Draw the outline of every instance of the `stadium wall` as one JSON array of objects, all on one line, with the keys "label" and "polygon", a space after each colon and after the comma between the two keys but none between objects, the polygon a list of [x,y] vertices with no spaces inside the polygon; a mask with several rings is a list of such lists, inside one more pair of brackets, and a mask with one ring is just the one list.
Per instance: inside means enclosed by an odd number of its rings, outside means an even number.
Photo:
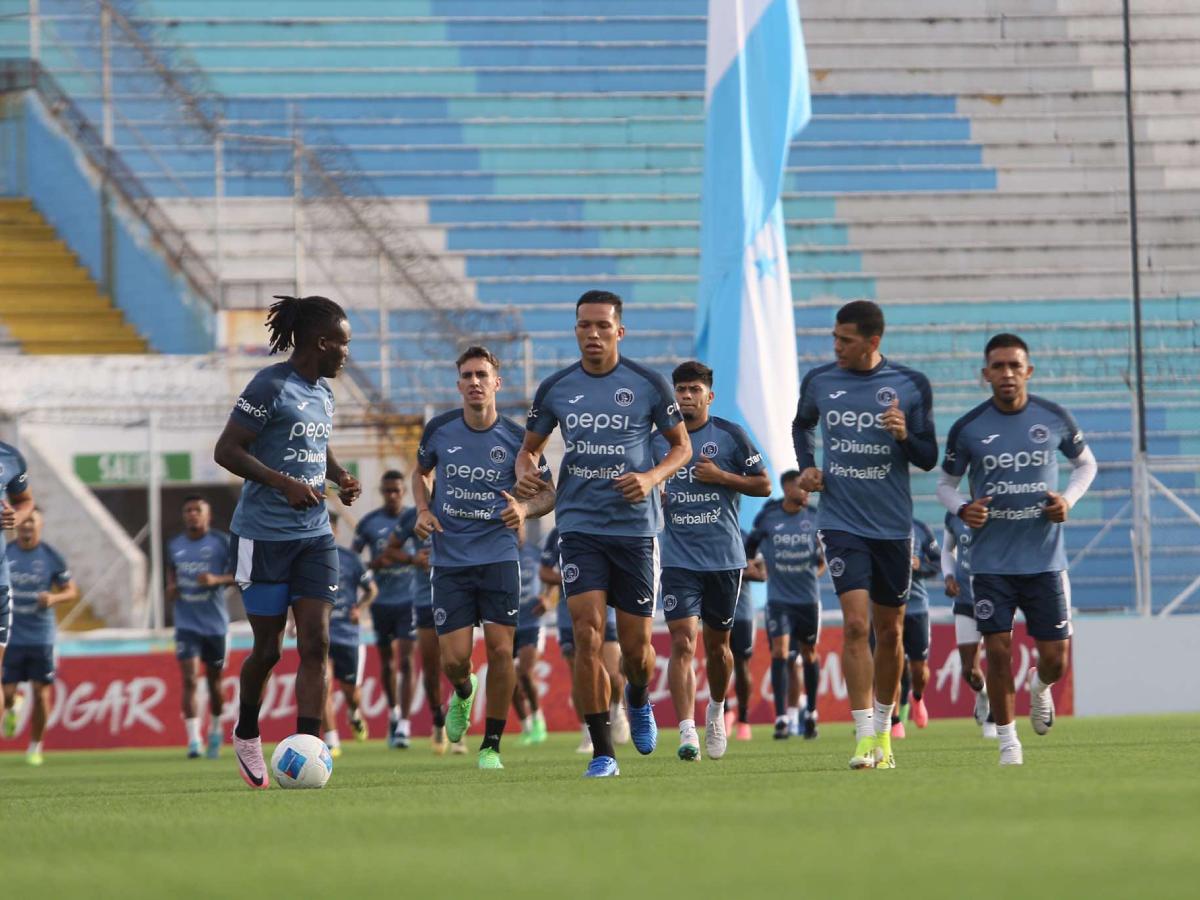
[{"label": "stadium wall", "polygon": [[1196,652],[1200,645],[1200,615],[1175,615],[1164,618],[1114,617],[1077,619],[1075,623],[1074,667],[1076,676],[1076,715],[1117,715],[1200,711],[1200,669],[1196,665]]}]

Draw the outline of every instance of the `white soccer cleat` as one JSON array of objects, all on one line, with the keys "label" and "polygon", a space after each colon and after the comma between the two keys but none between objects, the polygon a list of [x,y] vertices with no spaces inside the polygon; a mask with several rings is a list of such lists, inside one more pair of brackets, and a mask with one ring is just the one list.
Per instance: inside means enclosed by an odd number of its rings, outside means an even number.
[{"label": "white soccer cleat", "polygon": [[593,754],[593,743],[588,729],[585,723],[582,728],[581,742],[576,749],[576,753],[583,754]]},{"label": "white soccer cleat", "polygon": [[723,714],[706,716],[706,723],[705,746],[710,759],[716,760],[722,758],[726,754],[728,740],[725,725],[725,718]]},{"label": "white soccer cleat", "polygon": [[463,739],[458,741],[449,743],[449,747],[451,755],[464,755],[469,751]]},{"label": "white soccer cleat", "polygon": [[982,726],[986,721],[990,713],[990,704],[986,688],[976,693],[974,705],[974,717],[977,724]]},{"label": "white soccer cleat", "polygon": [[1001,748],[999,766],[1018,766],[1023,765],[1023,749],[1021,744],[1018,743]]},{"label": "white soccer cleat", "polygon": [[998,734],[997,727],[994,721],[985,721],[981,727],[981,736],[985,739],[998,739]]},{"label": "white soccer cleat", "polygon": [[1053,698],[1049,686],[1039,693],[1035,693],[1033,689],[1033,683],[1036,676],[1036,670],[1032,670],[1027,681],[1030,692],[1030,720],[1034,732],[1039,735],[1045,735],[1053,727],[1055,710]]},{"label": "white soccer cleat", "polygon": [[[631,738],[629,720],[623,705],[617,705],[615,714],[611,716],[611,731],[613,743],[619,745],[623,745],[628,744]],[[591,752],[590,747],[588,752]]]}]

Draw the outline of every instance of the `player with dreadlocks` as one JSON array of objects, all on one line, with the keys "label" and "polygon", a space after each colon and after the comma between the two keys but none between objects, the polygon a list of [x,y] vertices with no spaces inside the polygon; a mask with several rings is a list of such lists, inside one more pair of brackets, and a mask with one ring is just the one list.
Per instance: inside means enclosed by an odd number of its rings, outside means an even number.
[{"label": "player with dreadlocks", "polygon": [[253,647],[241,670],[239,717],[233,741],[241,776],[251,787],[265,789],[270,785],[257,724],[263,685],[279,657],[289,606],[295,620],[300,661],[295,683],[298,732],[319,737],[326,695],[329,621],[339,584],[338,558],[324,497],[326,481],[336,484],[342,503],[351,504],[361,492],[359,481],[339,465],[328,445],[333,429],[334,395],[326,379],[336,377],[346,363],[352,331],[343,308],[326,297],[277,297],[267,316],[271,354],[291,349],[289,360],[261,369],[238,398],[213,453],[216,463],[245,480],[232,521],[231,556],[253,634]]}]

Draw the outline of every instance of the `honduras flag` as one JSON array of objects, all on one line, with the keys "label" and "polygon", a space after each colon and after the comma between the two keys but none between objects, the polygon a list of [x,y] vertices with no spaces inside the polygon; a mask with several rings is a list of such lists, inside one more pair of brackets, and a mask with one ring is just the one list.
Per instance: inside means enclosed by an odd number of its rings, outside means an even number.
[{"label": "honduras flag", "polygon": [[[697,305],[696,356],[715,370],[713,413],[744,426],[764,456],[774,482],[782,472],[797,465],[790,432],[799,394],[798,363],[781,195],[790,142],[811,117],[807,64],[796,0],[709,0],[706,77],[706,136],[702,207],[700,290]],[[744,517],[758,504],[743,504]]]}]

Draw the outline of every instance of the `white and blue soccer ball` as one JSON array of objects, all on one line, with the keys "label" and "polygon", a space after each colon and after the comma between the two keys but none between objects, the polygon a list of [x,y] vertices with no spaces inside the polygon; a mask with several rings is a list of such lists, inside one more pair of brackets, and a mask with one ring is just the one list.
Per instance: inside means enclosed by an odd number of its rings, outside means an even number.
[{"label": "white and blue soccer ball", "polygon": [[320,738],[306,734],[292,734],[277,745],[271,758],[270,767],[276,781],[281,788],[319,789],[325,785],[333,771],[333,762],[329,749]]}]

